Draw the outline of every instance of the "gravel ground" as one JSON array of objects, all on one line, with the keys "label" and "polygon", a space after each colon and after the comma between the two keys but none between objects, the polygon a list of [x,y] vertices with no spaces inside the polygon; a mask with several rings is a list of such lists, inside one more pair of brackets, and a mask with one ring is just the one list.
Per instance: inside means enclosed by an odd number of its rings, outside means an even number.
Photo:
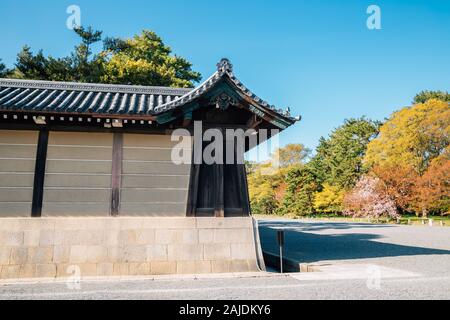
[{"label": "gravel ground", "polygon": [[[249,299],[253,300],[338,299],[450,299],[450,228],[440,228],[334,223],[315,223],[284,220],[286,221],[261,221],[261,238],[265,250],[276,250],[275,238],[275,229],[283,228],[287,231],[286,244],[288,257],[303,262],[327,265],[326,272],[283,275],[270,274],[208,277],[197,279],[190,277],[178,277],[153,280],[146,279],[95,281],[83,281],[78,289],[70,289],[65,282],[6,284],[0,285],[0,299],[165,299],[184,300]],[[365,274],[364,270],[375,271],[379,268],[380,274],[373,279],[373,275]]]}]

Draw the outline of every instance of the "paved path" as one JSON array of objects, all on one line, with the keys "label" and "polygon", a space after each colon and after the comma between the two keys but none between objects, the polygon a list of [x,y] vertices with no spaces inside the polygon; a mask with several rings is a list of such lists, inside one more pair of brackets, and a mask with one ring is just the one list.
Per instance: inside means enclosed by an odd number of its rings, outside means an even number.
[{"label": "paved path", "polygon": [[81,299],[85,300],[94,299],[143,299],[206,300],[228,299],[233,300],[262,300],[275,299],[285,300],[308,299],[415,299],[423,300],[430,299],[450,299],[450,277],[418,278],[402,278],[382,279],[380,286],[368,287],[366,279],[305,279],[297,275],[288,275],[286,276],[273,276],[254,278],[223,278],[194,280],[190,279],[180,280],[149,280],[82,282],[80,290],[69,289],[65,283],[18,284],[8,285],[0,285],[0,300],[5,299]]},{"label": "paved path", "polygon": [[276,229],[282,229],[286,231],[286,244],[285,255],[294,260],[304,263],[327,264],[372,264],[419,273],[425,277],[433,277],[450,273],[450,228],[446,227],[405,226],[391,225],[380,225],[356,223],[310,222],[291,220],[283,220],[279,221],[260,221],[260,235],[263,249],[277,254],[278,250],[276,243]]},{"label": "paved path", "polygon": [[261,235],[265,249],[274,248],[274,228],[285,228],[288,232],[287,237],[288,255],[304,262],[323,264],[323,272],[285,275],[265,274],[238,275],[233,277],[220,275],[203,277],[196,279],[192,277],[97,281],[83,281],[80,288],[70,288],[63,282],[24,284],[0,284],[0,299],[175,299],[179,300],[236,299],[251,299],[256,300],[279,299],[285,300],[298,299],[450,299],[450,228],[407,227],[336,223],[304,223],[296,221],[266,221],[261,224]]}]

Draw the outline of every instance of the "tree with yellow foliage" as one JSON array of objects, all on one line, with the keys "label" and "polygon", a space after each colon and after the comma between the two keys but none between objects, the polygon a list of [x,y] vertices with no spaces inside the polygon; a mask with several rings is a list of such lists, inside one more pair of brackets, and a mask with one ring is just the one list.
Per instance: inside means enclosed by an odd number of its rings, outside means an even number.
[{"label": "tree with yellow foliage", "polygon": [[381,127],[379,137],[369,143],[365,159],[365,164],[370,167],[377,166],[386,166],[390,167],[405,166],[411,166],[420,174],[424,173],[435,158],[449,156],[450,130],[450,111],[449,102],[432,99],[423,104],[418,104],[409,108],[405,108],[397,112]]},{"label": "tree with yellow foliage", "polygon": [[365,164],[370,167],[376,176],[382,180],[390,197],[403,212],[414,212],[425,217],[431,212],[443,214],[448,211],[449,203],[450,185],[448,173],[450,158],[450,107],[448,102],[435,99],[430,99],[424,103],[405,108],[397,112],[381,127],[379,137],[369,144],[365,160]]},{"label": "tree with yellow foliage", "polygon": [[315,194],[314,207],[317,212],[329,214],[336,213],[341,213],[343,210],[343,204],[345,193],[346,192],[339,187],[335,186],[325,183],[322,191]]}]

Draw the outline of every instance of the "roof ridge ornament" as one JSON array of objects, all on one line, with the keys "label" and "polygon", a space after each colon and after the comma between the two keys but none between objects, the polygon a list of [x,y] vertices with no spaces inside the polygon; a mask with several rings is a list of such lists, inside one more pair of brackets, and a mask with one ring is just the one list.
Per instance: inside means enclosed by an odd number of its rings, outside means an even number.
[{"label": "roof ridge ornament", "polygon": [[218,64],[217,65],[217,70],[220,72],[224,72],[222,73],[229,71],[229,72],[233,72],[233,66],[229,59],[227,58],[222,58]]}]

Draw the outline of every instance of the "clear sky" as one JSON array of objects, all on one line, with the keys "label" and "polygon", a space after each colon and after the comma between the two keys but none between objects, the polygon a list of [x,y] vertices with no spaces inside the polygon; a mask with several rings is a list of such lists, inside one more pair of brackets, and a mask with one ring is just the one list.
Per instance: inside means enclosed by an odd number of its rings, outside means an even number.
[{"label": "clear sky", "polygon": [[[305,0],[301,1],[237,0],[216,1],[206,0],[157,0],[69,0],[22,0],[18,1],[0,0],[0,27],[2,34],[0,57],[9,67],[13,65],[17,53],[26,43],[36,51],[42,48],[46,54],[57,56],[67,55],[77,42],[77,37],[66,28],[68,5],[78,5],[81,9],[81,24],[103,30],[107,36],[128,37],[146,28],[157,32],[176,53],[187,58],[205,78],[214,72],[216,63],[223,57],[230,58],[235,67],[235,72],[247,87],[271,103],[281,107],[290,106],[293,114],[303,116],[303,121],[282,134],[281,144],[302,142],[311,149],[315,147],[320,137],[326,135],[346,118],[365,116],[374,119],[382,120],[401,107],[409,105],[415,94],[424,89],[450,90],[450,0]],[[367,9],[373,3],[381,8],[382,30],[369,30],[366,25]]]}]

